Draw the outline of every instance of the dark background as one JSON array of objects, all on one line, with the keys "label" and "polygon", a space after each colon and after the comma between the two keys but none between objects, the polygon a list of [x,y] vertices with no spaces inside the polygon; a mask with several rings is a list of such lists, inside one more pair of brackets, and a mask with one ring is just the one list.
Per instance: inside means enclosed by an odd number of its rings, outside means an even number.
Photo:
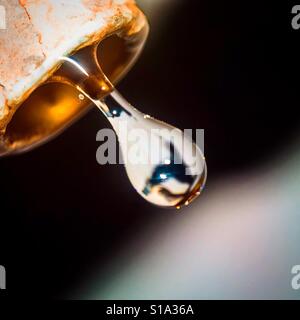
[{"label": "dark background", "polygon": [[[290,24],[292,6],[279,8],[260,2],[243,4],[224,1],[180,1],[175,10],[169,10],[161,17],[166,21],[158,26],[150,20],[151,31],[145,50],[135,66],[118,87],[131,103],[144,112],[171,123],[180,128],[205,128],[205,151],[209,173],[206,192],[209,192],[210,182],[224,174],[230,174],[242,170],[251,170],[269,160],[289,141],[296,138],[299,133],[298,101],[299,41],[300,31],[292,31]],[[161,213],[137,195],[130,185],[122,166],[101,166],[97,164],[95,156],[98,145],[95,140],[96,132],[109,124],[98,111],[94,110],[53,141],[27,154],[0,159],[0,191],[1,203],[0,242],[1,264],[6,266],[8,278],[7,283],[8,293],[29,297],[61,297],[74,290],[96,262],[105,268],[111,259],[149,223]],[[172,219],[176,219],[171,211],[166,211],[163,221],[167,224]]]}]

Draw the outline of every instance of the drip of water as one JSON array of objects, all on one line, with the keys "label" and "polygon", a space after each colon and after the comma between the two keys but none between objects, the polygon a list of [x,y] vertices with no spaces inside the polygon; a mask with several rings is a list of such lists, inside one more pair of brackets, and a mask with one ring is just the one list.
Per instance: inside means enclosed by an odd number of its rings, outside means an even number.
[{"label": "drip of water", "polygon": [[[70,57],[62,57],[63,63],[61,67],[51,80],[71,84],[79,90],[79,99],[89,98],[106,117],[117,134],[125,163],[125,167],[130,181],[138,193],[150,203],[165,207],[174,207],[179,208],[186,205],[199,196],[205,184],[207,171],[204,157],[198,146],[180,130],[142,113],[128,103],[124,97],[117,91],[102,71],[98,63],[96,53],[96,46],[84,49]],[[136,137],[135,141],[127,138],[132,134]],[[126,123],[127,135],[123,134],[124,125]]]}]

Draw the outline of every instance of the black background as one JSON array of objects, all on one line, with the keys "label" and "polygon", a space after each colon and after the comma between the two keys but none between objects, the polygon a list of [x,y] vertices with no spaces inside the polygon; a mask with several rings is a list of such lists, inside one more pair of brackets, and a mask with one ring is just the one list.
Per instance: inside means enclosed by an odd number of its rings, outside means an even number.
[{"label": "black background", "polygon": [[[178,10],[165,12],[169,21],[158,29],[154,23],[144,52],[133,69],[118,87],[131,103],[146,113],[171,123],[180,128],[205,128],[205,150],[209,173],[207,192],[211,181],[224,174],[230,174],[240,170],[251,170],[268,161],[288,142],[296,138],[299,131],[298,103],[299,43],[300,31],[291,30],[291,6],[275,7],[275,3],[255,2],[239,3],[224,1],[181,1]],[[101,166],[96,163],[95,155],[98,145],[94,138],[98,130],[108,125],[103,116],[94,110],[55,140],[29,153],[14,157],[0,159],[0,233],[0,263],[6,266],[8,278],[7,282],[8,294],[30,297],[61,297],[74,290],[96,262],[105,267],[112,257],[143,231],[143,226],[157,217],[156,209],[137,196],[130,185],[122,166]],[[165,211],[164,223],[177,218],[169,211]]]}]

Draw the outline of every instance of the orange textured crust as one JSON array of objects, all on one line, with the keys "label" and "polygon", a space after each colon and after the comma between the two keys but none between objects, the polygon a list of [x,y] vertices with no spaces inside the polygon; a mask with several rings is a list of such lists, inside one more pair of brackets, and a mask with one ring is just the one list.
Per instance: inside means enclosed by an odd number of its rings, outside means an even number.
[{"label": "orange textured crust", "polygon": [[76,0],[72,1],[54,0],[4,0],[4,4],[7,14],[7,30],[0,30],[0,138],[15,112],[20,105],[30,94],[37,87],[49,78],[54,71],[59,67],[58,55],[67,55],[93,43],[100,41],[110,34],[118,31],[125,36],[129,36],[139,31],[147,23],[143,14],[136,6],[134,0]]}]

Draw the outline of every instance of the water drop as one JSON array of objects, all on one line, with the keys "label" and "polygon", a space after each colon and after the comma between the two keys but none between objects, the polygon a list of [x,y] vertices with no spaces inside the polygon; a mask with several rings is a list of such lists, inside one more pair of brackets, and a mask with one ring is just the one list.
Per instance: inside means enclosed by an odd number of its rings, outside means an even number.
[{"label": "water drop", "polygon": [[[129,103],[114,87],[101,70],[96,57],[96,46],[83,49],[71,57],[62,57],[63,65],[54,76],[53,80],[71,84],[80,91],[79,99],[86,97],[93,102],[106,117],[117,134],[125,163],[126,172],[131,183],[138,193],[150,203],[164,207],[173,207],[178,209],[187,204],[199,196],[205,184],[207,171],[205,159],[199,147],[187,136],[180,130],[140,112]],[[131,134],[142,132],[146,133],[134,141],[128,138]],[[125,123],[127,127],[128,135],[121,133]],[[144,159],[147,161],[132,161],[135,156],[139,159]]]}]

